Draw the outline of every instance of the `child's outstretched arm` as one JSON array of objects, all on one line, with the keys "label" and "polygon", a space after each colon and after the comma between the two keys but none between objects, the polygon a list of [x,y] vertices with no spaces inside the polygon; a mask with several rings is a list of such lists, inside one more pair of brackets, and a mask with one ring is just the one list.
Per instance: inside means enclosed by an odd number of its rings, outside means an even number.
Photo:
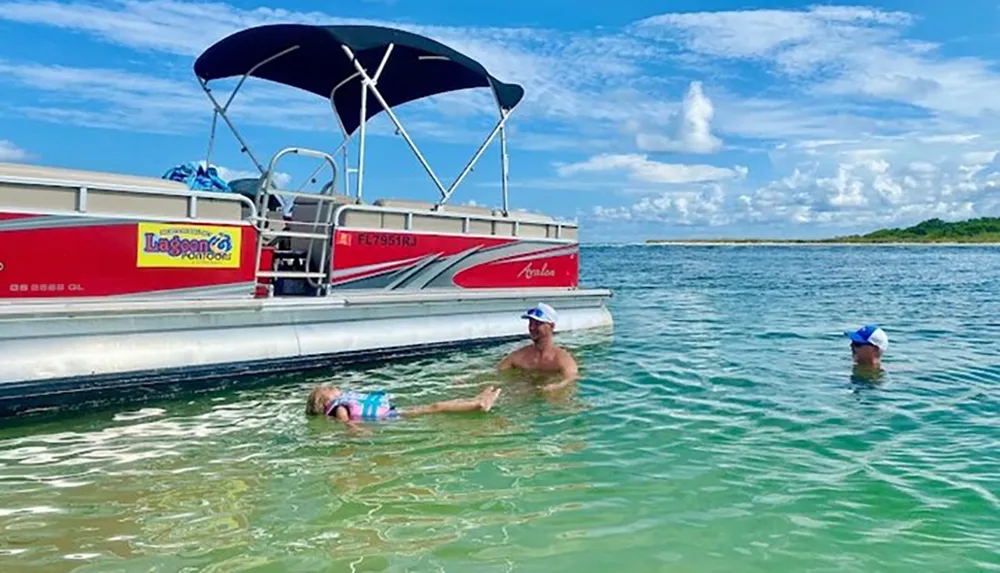
[{"label": "child's outstretched arm", "polygon": [[400,413],[404,416],[417,416],[436,413],[452,413],[482,411],[487,412],[491,410],[497,397],[499,396],[501,389],[494,386],[490,386],[482,391],[477,397],[473,398],[448,400],[405,409]]}]

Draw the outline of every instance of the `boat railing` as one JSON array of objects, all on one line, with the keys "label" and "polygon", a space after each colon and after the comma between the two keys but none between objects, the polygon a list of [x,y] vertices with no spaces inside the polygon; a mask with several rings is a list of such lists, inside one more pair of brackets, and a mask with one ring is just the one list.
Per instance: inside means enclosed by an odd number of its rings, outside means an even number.
[{"label": "boat railing", "polygon": [[559,242],[575,242],[578,236],[576,224],[530,213],[510,212],[507,216],[501,213],[483,214],[462,212],[457,205],[454,212],[447,211],[448,207],[435,208],[431,205],[423,209],[411,206],[397,207],[380,200],[375,205],[351,204],[338,206],[334,218],[336,227],[342,229],[368,229],[403,232],[417,232],[504,237]]},{"label": "boat railing", "polygon": [[[271,279],[285,278],[290,279],[305,279],[313,288],[319,288],[328,283],[330,270],[327,261],[331,251],[334,224],[335,206],[342,198],[335,193],[338,173],[335,159],[329,153],[298,147],[290,147],[281,150],[273,156],[260,182],[256,195],[258,237],[256,259],[257,277]],[[265,270],[259,269],[264,248],[275,239],[306,240],[305,261],[313,261],[314,253],[318,253],[319,263],[315,270],[309,266],[300,271],[279,270],[275,268]],[[320,164],[303,183],[299,191],[289,191],[276,188],[273,184],[274,175],[281,160],[289,156],[311,157],[321,160]],[[272,197],[281,197],[318,203],[312,221],[292,220],[279,228],[272,227],[268,214]],[[315,179],[316,175],[327,165],[331,168],[331,177],[319,193],[302,193],[301,188]],[[303,226],[307,230],[294,230]]]},{"label": "boat railing", "polygon": [[[6,210],[13,212],[23,209],[34,214],[65,214],[98,218],[130,219],[167,222],[190,221],[231,225],[258,218],[257,208],[249,198],[237,194],[192,190],[172,181],[130,177],[112,177],[104,174],[53,168],[5,165],[0,172],[0,201]],[[31,187],[32,193],[26,193],[19,186]]]}]

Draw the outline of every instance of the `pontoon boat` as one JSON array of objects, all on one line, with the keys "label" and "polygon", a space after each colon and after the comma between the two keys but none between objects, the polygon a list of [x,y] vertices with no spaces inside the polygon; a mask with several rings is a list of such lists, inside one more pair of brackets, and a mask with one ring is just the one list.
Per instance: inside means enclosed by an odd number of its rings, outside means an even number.
[{"label": "pontoon boat", "polygon": [[[207,167],[220,117],[260,172],[260,178],[230,182],[230,191],[197,190],[178,181],[28,165],[0,164],[0,411],[7,413],[70,402],[78,404],[108,392],[134,394],[162,384],[183,384],[248,374],[293,370],[522,337],[527,332],[520,313],[540,300],[553,305],[560,314],[559,332],[610,326],[609,290],[578,288],[578,229],[575,223],[508,209],[506,122],[524,95],[522,87],[497,80],[476,61],[429,38],[399,30],[368,26],[269,25],[240,31],[212,45],[195,61],[194,70],[214,109]],[[229,117],[230,103],[248,78],[268,80],[329,99],[345,140],[333,153],[293,147],[276,152],[265,165],[255,156]],[[453,182],[446,186],[432,169],[393,110],[395,106],[437,94],[476,87],[490,89],[500,114],[495,126]],[[367,120],[384,111],[439,191],[438,200],[426,203],[387,198],[368,203],[363,197]],[[496,137],[500,139],[502,207],[496,209],[447,203]],[[315,193],[276,187],[275,175],[290,156],[318,161],[325,184]],[[218,100],[208,83],[225,79],[239,82],[226,102]],[[355,167],[349,167],[349,143],[358,136]]]}]

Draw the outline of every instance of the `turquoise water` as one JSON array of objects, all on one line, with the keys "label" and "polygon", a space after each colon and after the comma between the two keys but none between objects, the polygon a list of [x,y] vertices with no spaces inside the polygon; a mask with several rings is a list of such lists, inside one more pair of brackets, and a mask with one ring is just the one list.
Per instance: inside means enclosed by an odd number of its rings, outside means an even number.
[{"label": "turquoise water", "polygon": [[[509,345],[357,370],[273,379],[270,384],[4,427],[0,432],[0,571],[730,571],[980,571],[1000,568],[1000,249],[976,247],[634,247],[586,247],[582,254],[585,282],[614,288],[615,330],[562,337],[581,362],[584,378],[574,398],[547,404],[514,378],[492,414],[429,418],[378,426],[371,436],[350,436],[334,423],[303,416],[304,396],[314,382],[329,380],[387,387],[402,405],[475,393]],[[883,381],[875,386],[853,378],[843,329],[880,321],[892,338]]]}]

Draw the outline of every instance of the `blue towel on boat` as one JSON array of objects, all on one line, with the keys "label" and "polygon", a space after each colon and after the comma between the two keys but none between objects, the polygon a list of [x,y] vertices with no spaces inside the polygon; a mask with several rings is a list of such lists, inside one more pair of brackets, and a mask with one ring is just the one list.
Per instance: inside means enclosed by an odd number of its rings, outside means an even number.
[{"label": "blue towel on boat", "polygon": [[161,178],[181,182],[187,185],[189,189],[196,190],[230,192],[231,188],[219,175],[217,170],[213,165],[206,168],[201,164],[196,162],[189,162],[170,169]]}]

